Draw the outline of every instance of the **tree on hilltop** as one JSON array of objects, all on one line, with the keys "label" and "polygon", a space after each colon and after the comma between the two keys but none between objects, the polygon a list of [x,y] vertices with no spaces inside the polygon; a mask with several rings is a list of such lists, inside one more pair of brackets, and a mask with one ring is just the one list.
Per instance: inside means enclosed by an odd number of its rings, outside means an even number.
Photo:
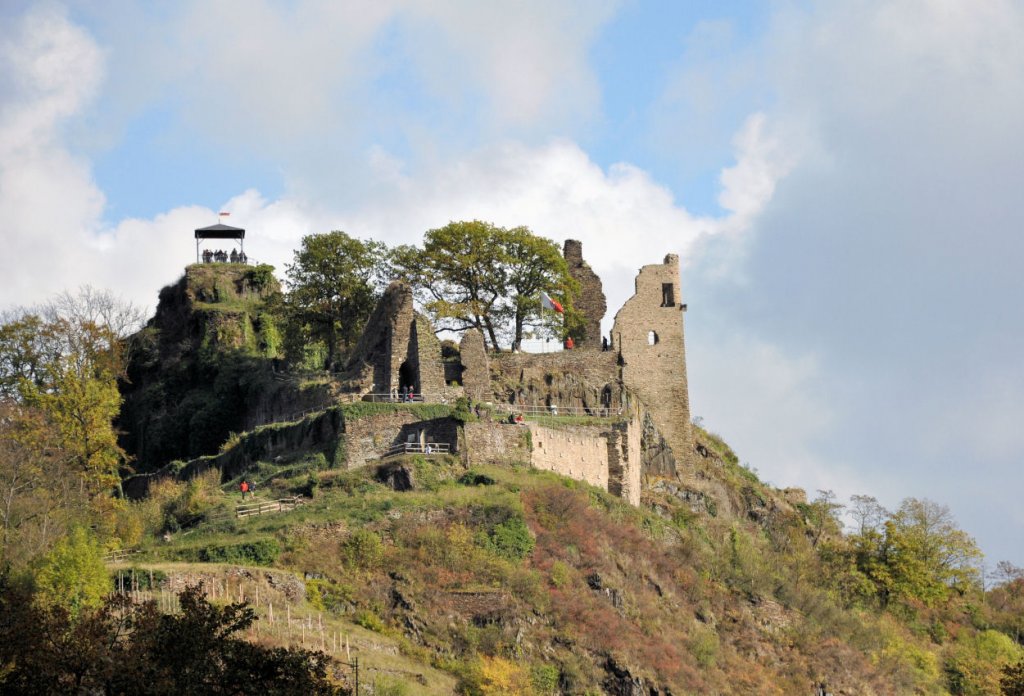
[{"label": "tree on hilltop", "polygon": [[336,362],[341,352],[350,349],[358,339],[378,297],[377,289],[384,267],[386,248],[381,242],[356,239],[341,231],[304,236],[300,248],[294,252],[294,262],[285,268],[288,285],[287,306],[294,327],[299,327],[303,339],[324,341],[326,349],[326,364],[328,368]]},{"label": "tree on hilltop", "polygon": [[522,227],[506,229],[487,222],[476,220],[453,222],[425,233],[423,247],[406,246],[397,248],[391,261],[396,273],[414,287],[422,303],[440,329],[461,331],[474,328],[481,331],[492,349],[498,349],[502,338],[509,338],[514,348],[520,347],[525,327],[541,323],[539,295],[542,290],[562,295],[567,313],[571,313],[571,297],[577,287],[556,244]]},{"label": "tree on hilltop", "polygon": [[[578,282],[570,276],[567,264],[558,246],[551,240],[535,235],[527,227],[517,227],[506,231],[502,236],[508,280],[509,313],[512,323],[512,347],[516,350],[520,349],[525,327],[547,325],[541,312],[540,293],[544,291],[566,298],[572,298],[579,290]],[[563,303],[566,333],[578,332],[583,323],[577,312],[573,309],[571,301]]]}]

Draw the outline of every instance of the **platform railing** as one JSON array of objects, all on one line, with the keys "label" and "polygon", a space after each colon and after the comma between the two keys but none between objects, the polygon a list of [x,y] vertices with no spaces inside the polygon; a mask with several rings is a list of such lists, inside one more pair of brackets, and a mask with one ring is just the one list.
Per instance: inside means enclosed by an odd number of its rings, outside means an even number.
[{"label": "platform railing", "polygon": [[403,454],[417,453],[429,455],[438,454],[448,454],[452,451],[450,444],[445,442],[435,443],[431,442],[425,443],[414,442],[412,443],[400,443],[391,447],[383,456],[388,457]]}]

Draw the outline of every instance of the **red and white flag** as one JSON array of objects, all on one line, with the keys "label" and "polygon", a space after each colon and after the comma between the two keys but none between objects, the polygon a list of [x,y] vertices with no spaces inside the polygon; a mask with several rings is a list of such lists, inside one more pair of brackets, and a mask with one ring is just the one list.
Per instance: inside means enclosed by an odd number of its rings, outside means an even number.
[{"label": "red and white flag", "polygon": [[220,217],[229,216],[230,216],[230,212],[220,212],[219,215]]},{"label": "red and white flag", "polygon": [[541,304],[543,309],[550,309],[561,314],[565,314],[562,305],[558,302],[550,297],[545,291],[541,291]]}]

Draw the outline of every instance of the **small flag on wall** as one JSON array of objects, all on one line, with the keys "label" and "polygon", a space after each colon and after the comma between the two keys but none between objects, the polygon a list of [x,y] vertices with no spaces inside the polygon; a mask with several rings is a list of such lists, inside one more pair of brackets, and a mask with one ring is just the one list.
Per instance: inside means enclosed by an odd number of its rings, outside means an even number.
[{"label": "small flag on wall", "polygon": [[545,291],[541,291],[541,302],[542,308],[554,310],[555,312],[565,314],[562,305],[558,302],[550,297]]}]

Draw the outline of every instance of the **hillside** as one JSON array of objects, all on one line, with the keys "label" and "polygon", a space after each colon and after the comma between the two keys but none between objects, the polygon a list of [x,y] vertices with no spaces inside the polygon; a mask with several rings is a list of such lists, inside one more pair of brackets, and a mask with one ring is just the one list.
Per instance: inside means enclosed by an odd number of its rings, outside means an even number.
[{"label": "hillside", "polygon": [[[679,303],[677,257],[640,269],[636,294],[617,315],[611,347],[537,355],[489,352],[481,333],[467,330],[459,345],[442,348],[404,283],[387,287],[343,373],[293,371],[276,357],[276,284],[254,286],[253,269],[193,265],[179,284],[166,288],[131,368],[123,420],[142,472],[123,481],[139,551],[112,566],[119,580],[173,610],[173,591],[200,580],[212,600],[248,599],[261,616],[248,639],[267,645],[300,645],[332,654],[340,682],[353,688],[357,657],[366,693],[571,694],[781,694],[1000,693],[1001,670],[1023,658],[1016,584],[983,593],[973,566],[978,552],[940,505],[912,499],[890,514],[866,496],[855,503],[861,529],[844,535],[835,499],[765,485],[718,436],[690,423]],[[255,499],[240,500],[240,482],[255,484]]]},{"label": "hillside", "polygon": [[[815,508],[801,500],[799,491],[777,491],[757,480],[718,438],[698,430],[708,464],[728,491],[737,514],[728,516],[683,494],[667,480],[652,487],[639,509],[586,484],[524,466],[467,465],[447,455],[403,455],[353,471],[330,468],[321,452],[295,453],[289,464],[258,462],[245,472],[263,501],[303,494],[308,501],[294,510],[254,517],[235,518],[240,476],[221,484],[217,471],[181,484],[164,479],[138,507],[150,527],[142,552],[117,570],[146,579],[152,570],[162,588],[174,589],[186,581],[204,580],[213,591],[257,600],[262,619],[253,640],[321,647],[344,660],[358,655],[365,683],[374,678],[387,693],[503,693],[779,693],[812,693],[819,687],[832,694],[946,693],[950,661],[973,644],[974,627],[944,616],[953,632],[938,641],[924,611],[912,621],[841,602],[817,543],[835,528],[814,526]],[[980,666],[974,658],[970,678],[990,685],[999,663]],[[285,611],[291,615],[291,627],[280,627]]]},{"label": "hillside", "polygon": [[281,290],[270,266],[249,267],[242,264],[196,264],[188,267],[179,282],[162,289],[156,314],[133,340],[133,354],[122,390],[124,401],[119,422],[122,432],[121,445],[135,459],[137,468],[150,471],[173,460],[215,453],[231,432],[240,432],[325,402],[331,397],[325,379],[287,380],[275,374],[285,339],[281,324]]}]

